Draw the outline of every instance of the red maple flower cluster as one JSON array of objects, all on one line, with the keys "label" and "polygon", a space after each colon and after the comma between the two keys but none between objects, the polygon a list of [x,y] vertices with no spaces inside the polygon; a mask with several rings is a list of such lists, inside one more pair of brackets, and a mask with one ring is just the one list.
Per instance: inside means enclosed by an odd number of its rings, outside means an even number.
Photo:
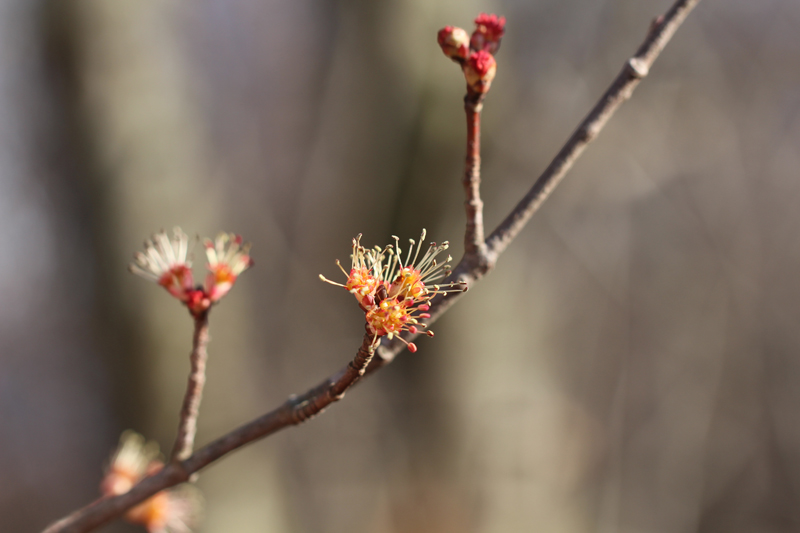
[{"label": "red maple flower cluster", "polygon": [[[435,258],[450,246],[447,242],[441,244],[431,243],[427,251],[420,257],[425,237],[424,229],[418,243],[410,239],[410,248],[404,262],[398,238],[394,236],[395,244],[384,247],[366,248],[360,243],[361,235],[353,239],[350,272],[345,271],[337,259],[336,263],[347,277],[346,283],[342,284],[334,282],[320,275],[323,281],[342,287],[355,296],[360,308],[364,311],[367,325],[375,340],[386,335],[390,340],[396,336],[407,345],[409,351],[416,352],[417,346],[398,336],[403,332],[417,333],[420,329],[428,326],[419,320],[429,318],[430,300],[438,294],[466,290],[463,284],[454,282],[440,285],[434,283],[450,274],[449,262],[453,259],[449,256],[441,264]],[[433,331],[425,331],[426,335],[433,337]]]},{"label": "red maple flower cluster", "polygon": [[499,17],[494,14],[481,13],[475,20],[476,28],[470,37],[464,29],[451,26],[447,26],[438,32],[437,40],[445,55],[461,65],[463,71],[469,87],[472,91],[482,94],[488,91],[496,72],[496,62],[493,56],[499,49],[502,38],[505,32],[505,17]]},{"label": "red maple flower cluster", "polygon": [[174,228],[172,239],[163,231],[154,235],[151,240],[145,241],[145,253],[139,252],[134,256],[135,262],[130,265],[131,272],[157,283],[163,287],[174,297],[186,305],[192,315],[196,317],[204,313],[230,291],[239,275],[253,265],[253,261],[249,255],[250,243],[244,243],[240,235],[222,233],[213,242],[207,238],[204,243],[206,251],[208,273],[204,285],[195,285],[189,257],[189,237],[179,228]]}]

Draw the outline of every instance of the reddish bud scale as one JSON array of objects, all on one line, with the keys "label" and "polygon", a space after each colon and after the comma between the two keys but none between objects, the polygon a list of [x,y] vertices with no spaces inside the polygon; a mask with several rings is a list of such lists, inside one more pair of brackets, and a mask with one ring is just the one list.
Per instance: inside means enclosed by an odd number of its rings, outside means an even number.
[{"label": "reddish bud scale", "polygon": [[438,32],[437,41],[445,55],[457,62],[462,62],[468,57],[469,53],[470,37],[464,29],[450,26],[447,26]]}]

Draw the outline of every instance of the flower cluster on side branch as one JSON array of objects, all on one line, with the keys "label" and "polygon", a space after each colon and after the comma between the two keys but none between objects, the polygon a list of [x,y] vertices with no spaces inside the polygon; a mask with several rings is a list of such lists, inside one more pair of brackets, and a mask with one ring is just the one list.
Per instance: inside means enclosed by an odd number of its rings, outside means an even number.
[{"label": "flower cluster on side branch", "polygon": [[244,243],[241,235],[222,233],[213,241],[207,238],[204,242],[207,259],[208,274],[203,285],[195,285],[189,257],[189,238],[181,229],[176,227],[171,239],[163,230],[145,242],[145,251],[136,253],[130,267],[131,272],[157,283],[163,287],[174,297],[187,306],[193,316],[198,317],[204,314],[230,291],[239,276],[254,264],[249,254],[250,243]]}]

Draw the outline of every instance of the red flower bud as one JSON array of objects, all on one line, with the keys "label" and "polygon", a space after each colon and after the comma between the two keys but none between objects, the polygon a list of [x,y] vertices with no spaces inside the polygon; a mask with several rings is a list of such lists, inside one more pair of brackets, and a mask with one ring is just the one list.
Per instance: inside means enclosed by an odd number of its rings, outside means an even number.
[{"label": "red flower bud", "polygon": [[447,26],[438,32],[437,40],[445,55],[457,62],[462,62],[467,59],[469,52],[470,37],[464,29],[457,27]]},{"label": "red flower bud", "polygon": [[484,50],[471,53],[463,68],[467,83],[471,89],[478,93],[486,93],[489,89],[490,85],[496,74],[496,62],[492,54]]},{"label": "red flower bud", "polygon": [[188,293],[186,304],[192,316],[197,317],[208,311],[212,303],[205,290],[201,288],[189,290]]},{"label": "red flower bud", "polygon": [[501,38],[503,37],[505,30],[505,17],[498,17],[494,14],[481,13],[475,20],[476,28],[472,35],[470,42],[470,48],[475,51],[484,50],[493,54],[499,50]]}]

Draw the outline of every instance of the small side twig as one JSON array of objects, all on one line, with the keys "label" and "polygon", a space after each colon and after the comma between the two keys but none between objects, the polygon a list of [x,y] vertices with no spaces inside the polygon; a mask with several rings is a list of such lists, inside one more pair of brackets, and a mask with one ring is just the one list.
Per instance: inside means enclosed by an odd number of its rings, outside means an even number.
[{"label": "small side twig", "polygon": [[372,334],[367,332],[354,359],[340,372],[299,396],[292,396],[279,407],[204,446],[187,459],[170,463],[157,473],[144,479],[126,493],[118,496],[100,498],[87,506],[50,525],[42,533],[85,533],[120,516],[127,510],[162,490],[187,481],[192,474],[225,455],[253,441],[267,436],[287,427],[300,424],[320,413],[332,403],[341,399],[347,390],[361,378],[373,356],[377,345]]},{"label": "small side twig", "polygon": [[464,99],[467,124],[467,149],[464,173],[462,182],[465,193],[466,226],[465,235],[465,256],[472,258],[475,262],[479,262],[483,259],[485,252],[483,214],[483,204],[480,194],[480,166],[481,162],[480,147],[481,112],[483,107],[484,94],[476,92],[470,89]]},{"label": "small side twig", "polygon": [[181,461],[187,458],[192,454],[197,425],[197,420],[199,413],[199,408],[206,379],[205,372],[207,357],[207,346],[209,338],[208,329],[208,312],[206,311],[195,317],[195,324],[193,338],[192,351],[190,357],[191,367],[186,390],[181,410],[178,431],[171,454],[171,461]]}]

